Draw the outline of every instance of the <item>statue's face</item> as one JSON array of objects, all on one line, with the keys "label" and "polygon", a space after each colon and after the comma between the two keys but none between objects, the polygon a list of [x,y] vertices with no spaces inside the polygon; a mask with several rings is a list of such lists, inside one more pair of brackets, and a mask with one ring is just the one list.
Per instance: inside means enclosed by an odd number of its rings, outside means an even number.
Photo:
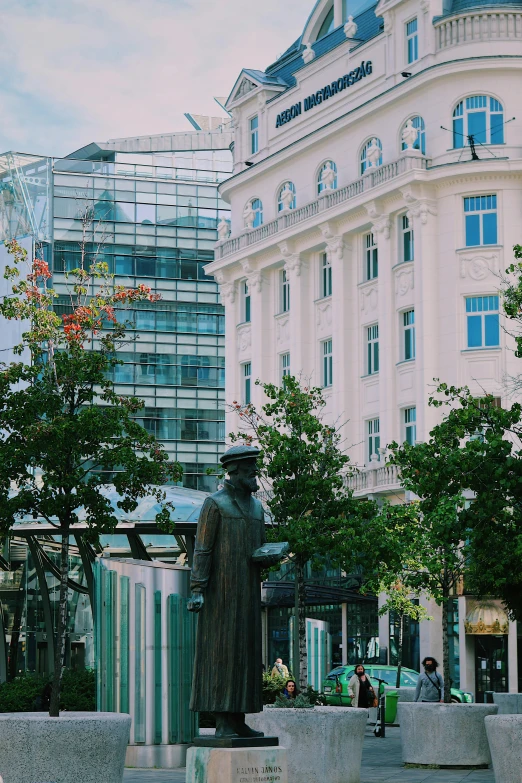
[{"label": "statue's face", "polygon": [[249,493],[257,492],[259,488],[256,478],[258,474],[256,459],[239,460],[237,472],[230,477],[232,482],[236,487],[238,489]]}]

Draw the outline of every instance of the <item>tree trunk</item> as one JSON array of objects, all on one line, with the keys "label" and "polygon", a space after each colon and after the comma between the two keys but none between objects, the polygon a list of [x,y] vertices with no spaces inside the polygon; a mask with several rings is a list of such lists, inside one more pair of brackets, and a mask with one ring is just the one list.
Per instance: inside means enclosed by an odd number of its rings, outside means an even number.
[{"label": "tree trunk", "polygon": [[442,604],[442,628],[443,650],[443,668],[444,690],[444,703],[451,703],[451,682],[449,662],[449,649],[448,626],[448,605],[449,597],[445,595]]},{"label": "tree trunk", "polygon": [[60,565],[60,581],[59,604],[57,631],[55,649],[54,672],[52,684],[52,689],[49,712],[50,717],[59,717],[59,712],[61,685],[63,670],[65,662],[66,643],[68,612],[68,585],[69,563],[69,538],[68,531],[62,533]]},{"label": "tree trunk", "polygon": [[402,612],[399,616],[399,633],[398,652],[397,671],[396,684],[396,688],[400,688],[400,682],[402,666],[403,650],[404,626],[404,615]]},{"label": "tree trunk", "polygon": [[299,560],[296,561],[295,577],[297,581],[297,595],[298,599],[297,614],[297,621],[299,645],[299,671],[293,674],[298,677],[298,686],[300,690],[306,691],[307,685],[307,658],[306,635],[306,607],[305,584],[305,564]]}]

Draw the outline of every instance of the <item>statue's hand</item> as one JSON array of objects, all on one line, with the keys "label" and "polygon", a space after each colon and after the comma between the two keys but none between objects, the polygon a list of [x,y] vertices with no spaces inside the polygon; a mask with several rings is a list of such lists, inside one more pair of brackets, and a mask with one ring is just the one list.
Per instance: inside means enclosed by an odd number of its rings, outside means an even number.
[{"label": "statue's hand", "polygon": [[187,610],[193,612],[198,613],[204,605],[204,597],[202,593],[198,592],[192,592],[191,596],[187,604]]}]

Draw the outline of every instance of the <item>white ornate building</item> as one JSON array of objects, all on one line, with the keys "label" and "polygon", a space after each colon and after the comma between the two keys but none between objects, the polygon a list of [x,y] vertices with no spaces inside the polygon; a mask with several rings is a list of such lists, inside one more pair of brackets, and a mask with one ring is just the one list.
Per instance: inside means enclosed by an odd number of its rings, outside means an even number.
[{"label": "white ornate building", "polygon": [[[352,461],[364,467],[356,481],[357,494],[402,495],[394,470],[385,466],[382,446],[394,440],[424,440],[440,414],[427,405],[434,378],[505,398],[505,376],[521,372],[499,313],[499,274],[512,260],[512,246],[522,240],[522,119],[519,103],[522,74],[522,3],[464,0],[318,0],[299,38],[266,72],[243,69],[227,101],[235,123],[234,174],[219,189],[233,210],[229,238],[222,232],[213,263],[206,268],[220,284],[226,311],[226,400],[261,402],[254,380],[278,381],[284,373],[300,374],[325,388],[329,416],[342,422]],[[475,691],[473,655],[467,647],[460,652],[461,686]],[[517,691],[516,630],[510,625],[508,687]],[[432,655],[440,649],[434,630],[429,641]],[[462,635],[467,610],[461,605]]]}]

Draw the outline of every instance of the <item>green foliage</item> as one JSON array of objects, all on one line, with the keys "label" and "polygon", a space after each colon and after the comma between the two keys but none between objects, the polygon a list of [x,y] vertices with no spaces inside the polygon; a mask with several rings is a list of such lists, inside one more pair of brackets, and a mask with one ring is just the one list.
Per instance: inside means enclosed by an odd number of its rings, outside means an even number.
[{"label": "green foliage", "polygon": [[[38,710],[42,709],[44,688],[50,683],[49,678],[30,673],[26,673],[18,676],[11,681],[0,684],[0,712],[22,712]],[[71,670],[65,669],[62,679],[62,688],[60,700],[60,709],[71,711],[95,711],[95,672],[90,670]]]},{"label": "green foliage", "polygon": [[275,701],[278,694],[281,694],[286,685],[287,679],[280,676],[273,676],[268,672],[263,672],[263,704],[273,704]]},{"label": "green foliage", "polygon": [[277,696],[275,701],[272,707],[279,708],[309,709],[314,709],[314,705],[310,703],[308,697],[302,694],[298,694],[295,699],[288,699],[280,695]]},{"label": "green foliage", "polygon": [[430,619],[427,609],[415,602],[416,596],[412,595],[411,590],[399,581],[389,586],[383,583],[380,592],[387,592],[387,597],[386,601],[379,610],[379,615],[382,616],[389,612],[401,617],[406,617],[417,623]]}]

